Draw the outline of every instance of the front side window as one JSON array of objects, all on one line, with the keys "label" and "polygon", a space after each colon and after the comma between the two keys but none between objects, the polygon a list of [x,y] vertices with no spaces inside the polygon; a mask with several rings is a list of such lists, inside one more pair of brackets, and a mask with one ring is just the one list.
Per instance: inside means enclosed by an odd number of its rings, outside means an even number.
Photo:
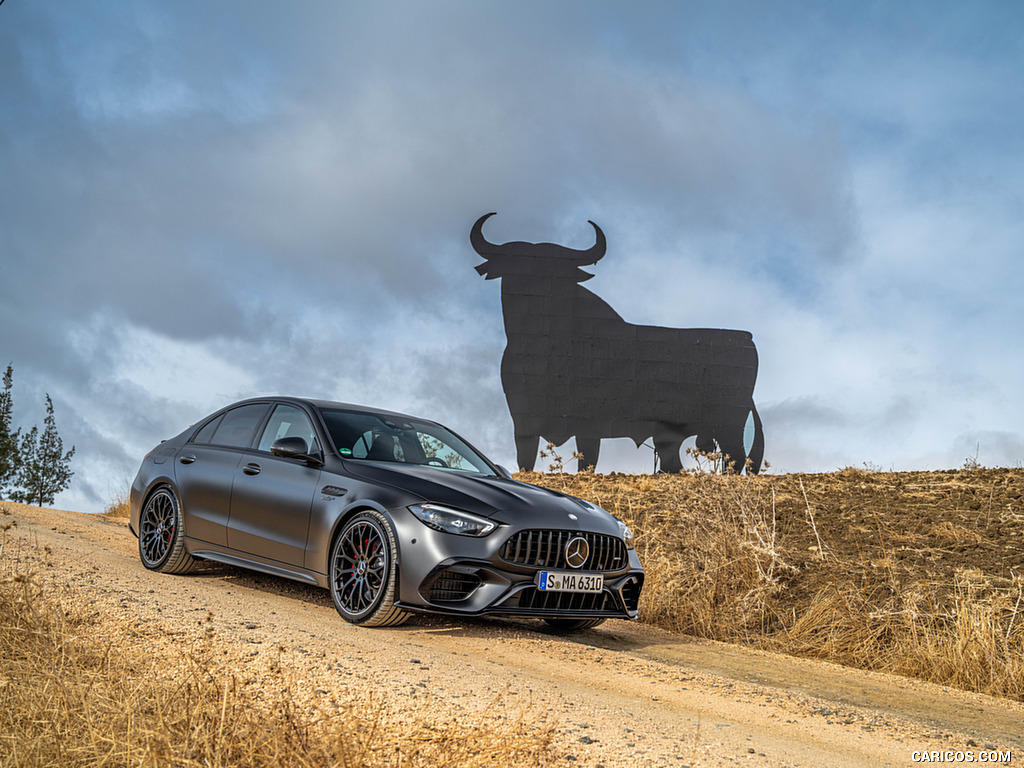
[{"label": "front side window", "polygon": [[263,432],[258,447],[260,451],[270,452],[273,443],[284,437],[300,437],[306,442],[307,452],[312,453],[317,451],[317,443],[314,430],[308,417],[302,410],[294,406],[281,404],[276,407]]},{"label": "front side window", "polygon": [[473,471],[474,467],[466,456],[456,447],[451,445],[435,434],[430,434],[419,432],[417,436],[429,464],[436,464],[439,459],[446,467],[468,471]]},{"label": "front side window", "polygon": [[495,476],[487,460],[458,437],[442,426],[418,420],[394,419],[385,415],[336,409],[325,409],[322,413],[328,431],[341,457],[375,461],[422,465],[450,471],[458,471]]}]

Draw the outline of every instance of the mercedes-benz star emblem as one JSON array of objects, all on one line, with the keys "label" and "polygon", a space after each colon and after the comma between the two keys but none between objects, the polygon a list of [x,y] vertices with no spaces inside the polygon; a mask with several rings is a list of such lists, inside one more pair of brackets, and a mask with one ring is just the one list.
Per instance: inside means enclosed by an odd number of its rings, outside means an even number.
[{"label": "mercedes-benz star emblem", "polygon": [[587,540],[581,537],[575,537],[568,542],[565,552],[568,565],[574,568],[579,568],[583,566],[589,555],[589,546]]},{"label": "mercedes-benz star emblem", "polygon": [[579,519],[578,518],[575,514],[569,513],[568,516],[570,519],[575,521]]}]

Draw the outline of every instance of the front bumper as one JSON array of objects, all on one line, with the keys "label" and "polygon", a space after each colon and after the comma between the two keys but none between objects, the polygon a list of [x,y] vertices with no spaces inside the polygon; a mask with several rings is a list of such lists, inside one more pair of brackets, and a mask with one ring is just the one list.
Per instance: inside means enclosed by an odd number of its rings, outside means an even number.
[{"label": "front bumper", "polygon": [[[523,532],[518,527],[503,525],[490,535],[481,539],[438,532],[426,527],[406,511],[392,510],[400,550],[398,606],[411,611],[469,616],[497,614],[544,618],[636,618],[645,574],[634,550],[627,550],[613,531],[617,532],[612,520],[603,533],[588,525],[587,529],[546,531],[555,534],[550,541],[566,542],[569,537],[581,535],[596,543],[618,542],[622,549],[616,557],[598,556],[597,551],[579,571],[560,564],[557,554],[535,548],[529,556],[518,553],[513,557],[508,543]],[[537,574],[545,569],[602,574],[605,588],[599,593],[548,592],[539,590],[536,585]]]}]

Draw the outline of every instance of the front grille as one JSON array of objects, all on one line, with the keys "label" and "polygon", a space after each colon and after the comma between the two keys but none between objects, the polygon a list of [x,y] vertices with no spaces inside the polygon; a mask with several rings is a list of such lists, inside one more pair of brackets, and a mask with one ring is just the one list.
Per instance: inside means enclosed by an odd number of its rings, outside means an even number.
[{"label": "front grille", "polygon": [[429,598],[431,602],[452,602],[464,600],[478,587],[481,582],[480,578],[475,574],[469,574],[450,571],[444,571],[437,579],[431,587]]},{"label": "front grille", "polygon": [[627,551],[622,540],[615,537],[596,533],[556,530],[526,530],[513,535],[500,549],[500,558],[510,563],[541,568],[569,568],[565,555],[566,545],[575,537],[584,537],[589,547],[589,557],[579,569],[586,571],[617,571],[628,565]]},{"label": "front grille", "polygon": [[616,611],[620,610],[611,595],[607,592],[597,593],[582,593],[542,591],[532,587],[522,591],[519,595],[519,608],[530,610],[588,611]]}]

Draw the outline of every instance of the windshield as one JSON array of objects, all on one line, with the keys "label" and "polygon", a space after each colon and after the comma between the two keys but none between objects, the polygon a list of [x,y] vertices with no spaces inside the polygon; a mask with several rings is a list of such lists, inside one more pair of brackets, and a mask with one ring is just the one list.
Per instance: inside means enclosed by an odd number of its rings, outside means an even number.
[{"label": "windshield", "polygon": [[338,452],[343,458],[393,462],[429,466],[443,470],[468,472],[490,476],[496,475],[485,459],[457,436],[438,424],[411,419],[394,419],[385,415],[337,409],[326,409],[321,412],[329,434]]}]

